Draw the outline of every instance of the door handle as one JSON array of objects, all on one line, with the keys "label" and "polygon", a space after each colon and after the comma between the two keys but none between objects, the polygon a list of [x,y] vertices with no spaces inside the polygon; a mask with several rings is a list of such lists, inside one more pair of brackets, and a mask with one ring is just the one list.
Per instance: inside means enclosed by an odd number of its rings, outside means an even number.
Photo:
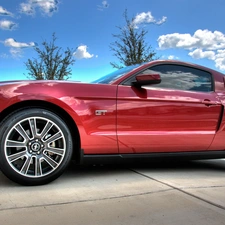
[{"label": "door handle", "polygon": [[208,100],[210,99],[205,99],[201,102],[204,104],[208,106],[211,105],[218,105],[218,102],[212,101]]}]

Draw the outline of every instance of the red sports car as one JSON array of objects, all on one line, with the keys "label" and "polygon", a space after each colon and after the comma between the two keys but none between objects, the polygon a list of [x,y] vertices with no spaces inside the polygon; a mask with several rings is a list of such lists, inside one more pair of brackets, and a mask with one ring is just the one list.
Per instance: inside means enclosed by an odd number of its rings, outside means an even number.
[{"label": "red sports car", "polygon": [[225,83],[224,74],[201,66],[177,61],[154,61],[136,66],[129,66],[101,78],[91,83],[79,83],[68,81],[12,81],[0,83],[0,164],[2,172],[13,181],[25,185],[40,185],[52,181],[61,175],[73,158],[78,164],[93,163],[103,163],[109,161],[117,162],[123,160],[141,160],[162,157],[184,157],[189,159],[210,158],[225,158]]}]

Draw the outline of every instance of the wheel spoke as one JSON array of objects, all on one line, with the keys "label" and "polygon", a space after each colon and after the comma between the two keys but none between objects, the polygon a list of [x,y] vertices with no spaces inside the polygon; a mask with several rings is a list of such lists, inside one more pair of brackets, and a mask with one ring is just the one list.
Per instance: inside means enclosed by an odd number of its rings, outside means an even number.
[{"label": "wheel spoke", "polygon": [[22,124],[18,124],[15,128],[18,133],[23,137],[23,139],[27,141],[31,139],[30,138],[28,134],[26,132],[21,125]]},{"label": "wheel spoke", "polygon": [[26,147],[26,143],[24,142],[22,142],[9,140],[6,142],[6,147],[15,147],[19,148]]},{"label": "wheel spoke", "polygon": [[10,155],[9,157],[8,155],[8,160],[11,162],[15,161],[19,159],[27,156],[27,151],[25,150],[26,151],[22,151],[18,153]]},{"label": "wheel spoke", "polygon": [[58,165],[59,164],[48,156],[44,154],[43,153],[44,160],[53,168],[57,167]]},{"label": "wheel spoke", "polygon": [[27,156],[24,164],[20,172],[24,174],[27,174],[28,171],[32,161],[32,156],[28,156],[28,158]]},{"label": "wheel spoke", "polygon": [[37,157],[35,159],[35,176],[41,176],[42,174],[42,172],[41,159]]},{"label": "wheel spoke", "polygon": [[62,149],[49,147],[45,149],[45,151],[51,153],[56,154],[62,156],[64,155],[65,149]]},{"label": "wheel spoke", "polygon": [[52,122],[48,121],[45,126],[41,133],[41,135],[40,135],[43,141],[44,141],[43,138],[47,135],[48,131],[52,128],[53,124]]},{"label": "wheel spoke", "polygon": [[51,143],[58,140],[59,139],[63,137],[63,135],[60,131],[54,135],[48,139],[47,138],[46,143],[50,144]]},{"label": "wheel spoke", "polygon": [[32,137],[38,136],[37,135],[37,130],[36,123],[36,119],[34,118],[30,119],[29,118],[29,123],[32,135]]}]

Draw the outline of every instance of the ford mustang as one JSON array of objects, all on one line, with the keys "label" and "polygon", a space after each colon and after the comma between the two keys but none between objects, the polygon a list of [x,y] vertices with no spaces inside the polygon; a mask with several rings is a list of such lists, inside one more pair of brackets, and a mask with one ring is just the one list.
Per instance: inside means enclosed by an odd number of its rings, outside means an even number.
[{"label": "ford mustang", "polygon": [[225,157],[225,81],[224,74],[198,65],[177,61],[158,60],[143,64],[125,67],[90,83],[83,83],[67,81],[40,80],[32,81],[28,80],[0,82],[0,163],[1,171],[10,179],[22,185],[38,185],[45,184],[54,180],[62,174],[72,159],[78,164],[118,162],[147,160],[151,158],[155,159],[160,157],[173,159],[179,157],[187,159],[208,159]]}]

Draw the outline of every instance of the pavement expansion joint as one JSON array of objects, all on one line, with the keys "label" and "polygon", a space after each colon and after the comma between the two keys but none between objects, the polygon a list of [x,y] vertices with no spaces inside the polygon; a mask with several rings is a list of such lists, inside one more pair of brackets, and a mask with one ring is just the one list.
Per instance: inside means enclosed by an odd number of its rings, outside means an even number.
[{"label": "pavement expansion joint", "polygon": [[[203,198],[195,195],[184,190],[185,189],[179,188],[177,187],[167,183],[154,178],[142,173],[130,168],[129,170],[134,172],[135,173],[154,181],[160,183],[169,187],[180,192],[181,192],[194,198],[202,201],[216,207],[221,209],[224,210],[225,210],[225,207],[219,204],[217,204],[213,202]],[[223,187],[225,186],[221,186],[219,187]]]},{"label": "pavement expansion joint", "polygon": [[170,188],[162,190],[148,192],[138,193],[136,194],[124,195],[109,197],[101,198],[91,199],[87,199],[75,201],[65,202],[61,202],[49,204],[31,205],[27,206],[15,207],[4,208],[0,209],[0,212],[3,211],[11,210],[26,209],[42,207],[57,206],[62,205],[66,205],[80,203],[92,202],[99,201],[110,200],[123,198],[127,198],[139,196],[148,195],[158,193],[167,192],[173,190]]}]

